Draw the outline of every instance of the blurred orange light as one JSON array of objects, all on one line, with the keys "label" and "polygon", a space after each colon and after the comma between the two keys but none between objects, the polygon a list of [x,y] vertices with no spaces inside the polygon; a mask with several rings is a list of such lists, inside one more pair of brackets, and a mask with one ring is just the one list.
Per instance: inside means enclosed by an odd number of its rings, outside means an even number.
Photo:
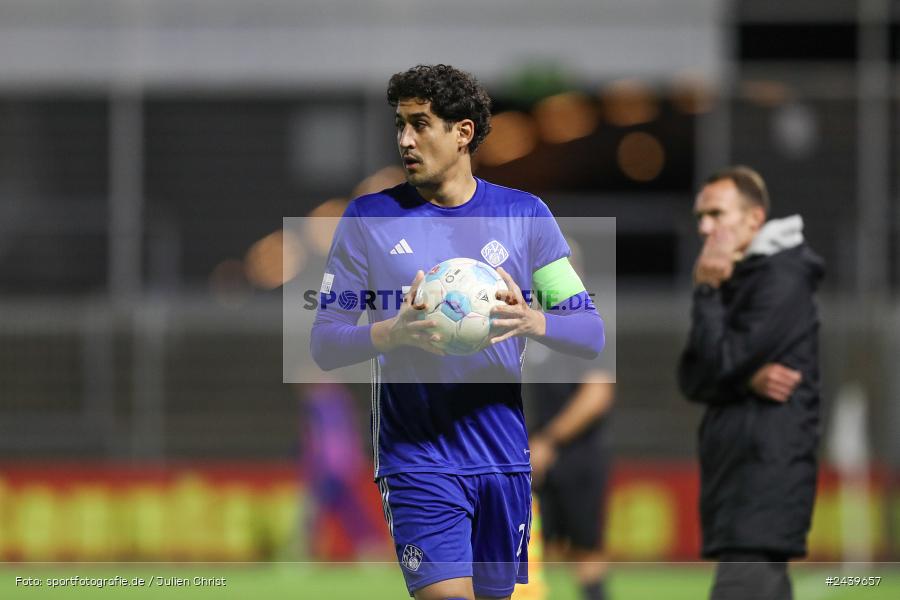
[{"label": "blurred orange light", "polygon": [[214,299],[220,304],[228,308],[237,308],[246,303],[250,293],[249,285],[246,279],[243,261],[232,258],[221,261],[212,271],[209,278],[210,291]]},{"label": "blurred orange light", "polygon": [[672,102],[677,109],[685,114],[696,115],[710,112],[714,107],[716,100],[716,95],[711,85],[701,75],[685,74],[676,78],[672,90]]},{"label": "blurred orange light", "polygon": [[624,174],[635,181],[646,182],[653,180],[660,174],[665,162],[665,152],[661,144],[655,136],[642,132],[632,132],[623,137],[617,149],[617,163]]},{"label": "blurred orange light", "polygon": [[548,97],[540,101],[535,107],[533,111],[541,137],[547,143],[564,143],[587,136],[593,132],[597,125],[598,117],[596,109],[590,99],[583,94],[576,92],[567,92]]},{"label": "blurred orange light", "polygon": [[792,99],[793,95],[791,91],[787,85],[781,82],[769,80],[747,80],[740,83],[740,93],[743,98],[755,104],[765,107],[774,107],[783,104]]},{"label": "blurred orange light", "polygon": [[308,215],[308,217],[322,218],[323,217],[338,217],[342,216],[349,203],[346,198],[336,197],[327,200],[312,210]]},{"label": "blurred orange light", "polygon": [[526,156],[533,151],[537,144],[537,131],[532,118],[527,114],[517,111],[509,111],[495,115],[491,120],[492,130],[478,150],[478,155],[481,163],[487,166],[498,166]]},{"label": "blurred orange light", "polygon": [[259,288],[268,290],[277,288],[295,277],[302,269],[306,261],[306,254],[297,236],[289,231],[279,230],[260,240],[251,246],[245,258],[246,275],[252,284]]},{"label": "blurred orange light", "polygon": [[324,256],[329,252],[333,236],[340,219],[347,207],[349,201],[344,198],[331,198],[311,211],[303,223],[303,229],[304,239],[314,252],[319,255]]},{"label": "blurred orange light", "polygon": [[382,168],[360,182],[354,189],[351,196],[356,197],[381,191],[385,189],[393,187],[405,181],[406,177],[404,169],[398,165],[393,165]]},{"label": "blurred orange light", "polygon": [[626,79],[613,82],[606,87],[601,93],[603,101],[603,110],[605,118],[614,125],[624,127],[645,123],[656,119],[659,113],[659,109],[657,97],[651,88],[642,82],[631,79]]}]

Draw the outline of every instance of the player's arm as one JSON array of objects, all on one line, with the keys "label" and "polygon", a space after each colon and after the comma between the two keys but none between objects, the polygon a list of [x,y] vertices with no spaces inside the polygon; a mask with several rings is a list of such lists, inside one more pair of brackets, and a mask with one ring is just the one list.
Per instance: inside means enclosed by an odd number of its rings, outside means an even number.
[{"label": "player's arm", "polygon": [[[586,358],[596,358],[605,343],[603,322],[586,292],[583,285],[565,257],[547,266],[552,270],[563,272],[575,278],[565,282],[566,287],[547,287],[536,283],[538,296],[546,298],[566,297],[564,301],[549,308],[560,312],[545,312],[532,308],[524,297],[520,287],[502,267],[497,269],[509,290],[497,292],[497,297],[506,303],[491,310],[494,317],[493,325],[502,332],[491,340],[494,345],[514,336],[528,336],[556,350]],[[535,273],[537,282],[542,281],[541,273],[546,267]],[[567,296],[571,291],[579,288],[580,292]],[[562,310],[564,304],[567,310]]]},{"label": "player's arm", "polygon": [[500,307],[500,320],[494,323],[509,326],[509,331],[496,339],[500,341],[512,335],[526,335],[557,351],[589,359],[597,357],[605,343],[604,324],[582,282],[569,261],[570,249],[555,219],[546,204],[535,197],[533,217],[529,222],[529,251],[536,269],[532,275],[532,289],[542,304],[544,311],[531,309],[527,302],[522,301],[521,290],[502,269],[498,270],[507,281],[507,285],[516,297],[513,302],[508,293],[505,307]]},{"label": "player's arm", "polygon": [[546,471],[554,463],[557,448],[568,444],[579,436],[583,431],[602,417],[610,408],[614,399],[613,384],[608,381],[608,377],[603,371],[594,370],[587,372],[575,393],[560,413],[540,431],[533,435],[530,441],[531,458],[535,479],[540,481]]},{"label": "player's arm", "polygon": [[424,279],[424,272],[420,270],[416,275],[404,300],[399,312],[396,316],[373,324],[370,330],[370,337],[373,345],[379,353],[387,352],[401,346],[414,346],[442,356],[446,353],[433,344],[440,341],[440,336],[430,330],[437,325],[432,319],[420,320],[420,312],[426,309],[426,304],[414,304],[418,289]]},{"label": "player's arm", "polygon": [[[357,325],[355,320],[351,321],[349,315],[337,315],[337,309],[325,314],[321,311],[317,316],[311,331],[310,350],[313,359],[320,368],[325,371],[362,362],[372,358],[377,354],[377,350],[371,340],[370,325]],[[359,319],[357,314],[354,319]]]},{"label": "player's arm", "polygon": [[690,400],[706,403],[715,403],[741,398],[734,390],[746,387],[755,373],[767,363],[772,362],[804,332],[797,330],[797,325],[804,322],[802,313],[807,305],[808,289],[801,274],[772,267],[757,282],[745,307],[733,321],[728,320],[720,289],[700,284],[694,291],[691,328],[687,346],[681,356],[678,371],[679,387]]},{"label": "player's arm", "polygon": [[592,370],[587,373],[573,396],[559,414],[534,436],[555,446],[564,446],[574,440],[587,428],[607,413],[613,403],[613,384],[608,381],[608,375],[598,370]]},{"label": "player's arm", "polygon": [[[375,324],[357,325],[363,311],[354,309],[346,310],[335,304],[323,304],[318,308],[311,332],[310,352],[317,365],[325,371],[362,362],[401,345],[414,345],[433,352],[441,353],[431,345],[431,336],[424,331],[435,324],[431,321],[419,321],[414,318],[410,298],[414,297],[415,289],[406,297],[399,313],[396,317]],[[339,295],[344,291],[356,293],[367,288],[368,282],[365,245],[355,206],[352,202],[337,226],[326,265],[326,272],[321,293]],[[414,285],[423,278],[418,274]]]},{"label": "player's arm", "polygon": [[[310,352],[317,365],[324,370],[328,370],[364,361],[375,356],[378,352],[371,341],[370,325],[357,325],[362,313],[359,309],[345,310],[336,303],[320,302],[311,331]],[[366,262],[365,244],[359,226],[355,202],[351,202],[337,225],[327,260],[320,295],[323,300],[328,296],[335,297],[344,292],[357,293],[367,287],[368,269]]]},{"label": "player's arm", "polygon": [[357,325],[359,314],[335,309],[328,312],[322,311],[318,313],[311,332],[310,350],[314,360],[320,368],[326,371],[362,362],[401,346],[414,346],[435,354],[443,355],[444,351],[434,345],[440,338],[429,330],[436,325],[433,320],[417,320],[415,310],[424,310],[425,306],[413,306],[411,302],[415,292],[414,287],[412,293],[407,295],[398,316],[368,325]]},{"label": "player's arm", "polygon": [[546,327],[543,343],[556,350],[586,358],[594,358],[601,352],[605,344],[605,332],[603,322],[581,280],[566,256],[543,266],[534,273],[532,279],[534,288],[543,308]]}]

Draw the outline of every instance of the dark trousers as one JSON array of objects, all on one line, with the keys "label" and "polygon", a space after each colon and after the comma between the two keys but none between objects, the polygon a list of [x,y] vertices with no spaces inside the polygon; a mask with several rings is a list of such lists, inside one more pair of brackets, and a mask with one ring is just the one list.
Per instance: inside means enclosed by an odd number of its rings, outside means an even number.
[{"label": "dark trousers", "polygon": [[710,596],[710,600],[792,600],[793,596],[785,558],[766,554],[748,553],[729,553],[721,555],[716,571],[715,579]]}]

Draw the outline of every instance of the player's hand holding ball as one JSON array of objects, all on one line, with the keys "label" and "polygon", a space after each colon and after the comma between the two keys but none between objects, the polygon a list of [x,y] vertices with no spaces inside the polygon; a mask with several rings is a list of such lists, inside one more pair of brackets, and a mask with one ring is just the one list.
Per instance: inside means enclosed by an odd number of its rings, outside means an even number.
[{"label": "player's hand holding ball", "polygon": [[380,352],[386,352],[401,346],[414,346],[435,354],[444,355],[444,350],[438,345],[441,341],[440,335],[434,331],[437,323],[433,320],[424,318],[425,304],[415,302],[418,290],[425,277],[423,271],[419,270],[414,278],[409,292],[405,296],[397,316],[373,325],[373,342]]},{"label": "player's hand holding ball", "polygon": [[491,312],[493,327],[501,331],[490,340],[493,345],[515,336],[542,337],[546,332],[546,320],[543,313],[530,307],[525,300],[521,289],[512,278],[502,267],[498,267],[497,271],[509,289],[496,291],[496,299],[501,300],[505,303],[494,307]]},{"label": "player's hand holding ball", "polygon": [[436,343],[446,354],[463,356],[476,353],[489,346],[493,318],[491,312],[493,307],[504,303],[495,296],[497,291],[507,291],[507,286],[500,274],[489,265],[470,258],[458,257],[443,261],[430,269],[414,292],[414,305],[425,307],[418,313],[417,318],[435,323],[432,333],[438,334],[439,339]]},{"label": "player's hand holding ball", "polygon": [[544,315],[527,304],[519,287],[504,269],[495,269],[477,260],[460,257],[446,260],[433,267],[427,275],[419,270],[397,316],[373,325],[372,335],[375,346],[383,353],[401,346],[414,346],[439,355],[468,355],[517,335],[540,337],[546,333],[546,324]]}]

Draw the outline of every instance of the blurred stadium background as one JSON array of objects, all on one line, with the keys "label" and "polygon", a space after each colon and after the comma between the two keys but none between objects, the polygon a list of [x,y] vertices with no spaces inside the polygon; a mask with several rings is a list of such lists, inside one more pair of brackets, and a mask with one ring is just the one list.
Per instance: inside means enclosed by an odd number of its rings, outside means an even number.
[{"label": "blurred stadium background", "polygon": [[[476,73],[495,98],[494,132],[478,155],[478,176],[542,195],[557,216],[615,216],[618,235],[617,399],[611,429],[617,467],[610,502],[609,548],[614,561],[695,561],[698,545],[694,443],[699,411],[676,392],[674,367],[687,325],[690,272],[698,246],[691,214],[692,195],[706,173],[729,162],[758,167],[770,184],[775,216],[802,213],[808,238],[829,264],[822,298],[824,405],[823,471],[811,539],[811,561],[888,561],[900,558],[900,201],[900,2],[888,0],[751,1],[669,0],[518,2],[380,0],[363,4],[346,0],[0,0],[0,558],[9,561],[390,561],[376,488],[368,481],[367,388],[351,387],[350,418],[339,428],[360,451],[353,483],[365,537],[311,494],[309,428],[317,425],[306,388],[281,383],[281,284],[321,260],[323,241],[284,235],[282,216],[336,216],[358,190],[385,187],[398,177],[391,114],[383,96],[388,75],[417,63],[447,62]],[[284,567],[245,567],[259,586],[284,579],[284,597],[338,597],[322,574],[306,577]],[[655,581],[674,598],[680,571],[654,566],[657,579],[622,575],[619,589]],[[693,572],[685,597],[697,597],[708,583],[708,569]],[[12,564],[3,569],[0,596],[9,597],[11,577],[26,568]],[[566,588],[565,577],[550,572],[550,582]],[[384,579],[400,591],[399,572]]]}]

